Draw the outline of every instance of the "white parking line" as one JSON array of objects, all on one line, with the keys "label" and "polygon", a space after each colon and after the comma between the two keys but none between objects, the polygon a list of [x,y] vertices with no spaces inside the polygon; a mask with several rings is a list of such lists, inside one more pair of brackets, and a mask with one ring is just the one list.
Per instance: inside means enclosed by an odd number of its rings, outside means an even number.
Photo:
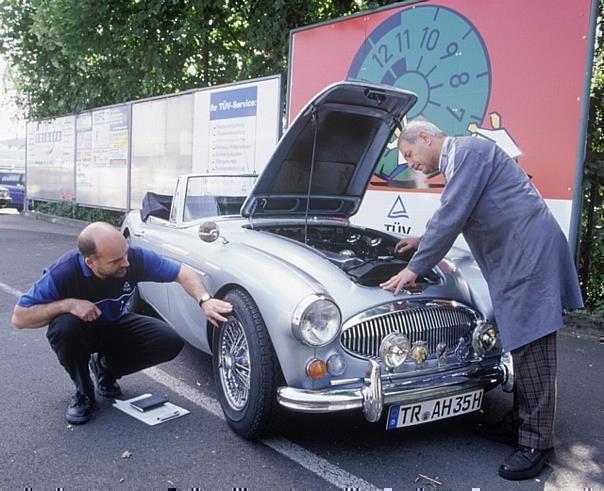
[{"label": "white parking line", "polygon": [[[262,443],[338,488],[352,488],[375,491],[379,489],[363,479],[345,471],[310,451],[286,439],[276,437],[268,439],[261,440]],[[156,367],[144,369],[143,373],[155,381],[165,386],[215,416],[223,420],[225,419],[219,402],[160,369]],[[0,281],[0,290],[19,298],[23,293],[5,284]]]},{"label": "white parking line", "polygon": [[20,297],[23,293],[1,282],[0,283],[0,290],[1,290],[11,295],[13,295],[17,297]]},{"label": "white parking line", "polygon": [[[341,488],[352,488],[375,491],[379,489],[368,482],[332,464],[323,458],[284,438],[275,437],[261,440],[261,442],[275,451],[300,465],[335,486]],[[143,370],[146,375],[202,408],[223,420],[225,419],[219,403],[214,399],[205,395],[187,384],[158,368],[154,367]]]}]

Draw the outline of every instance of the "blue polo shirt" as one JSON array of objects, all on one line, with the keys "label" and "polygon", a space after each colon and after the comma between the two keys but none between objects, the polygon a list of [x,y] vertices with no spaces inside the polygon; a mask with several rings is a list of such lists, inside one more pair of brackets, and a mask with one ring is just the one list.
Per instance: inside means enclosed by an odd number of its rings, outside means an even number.
[{"label": "blue polo shirt", "polygon": [[84,258],[77,249],[67,252],[54,263],[45,269],[42,276],[19,300],[18,305],[26,308],[38,304],[44,304],[67,298],[84,299],[95,303],[102,313],[95,322],[101,323],[113,321],[128,313],[128,302],[136,292],[138,283],[142,281],[155,282],[170,282],[175,280],[180,270],[180,264],[162,257],[154,252],[137,247],[128,247],[128,266],[126,275],[122,278],[98,278],[85,263]]}]

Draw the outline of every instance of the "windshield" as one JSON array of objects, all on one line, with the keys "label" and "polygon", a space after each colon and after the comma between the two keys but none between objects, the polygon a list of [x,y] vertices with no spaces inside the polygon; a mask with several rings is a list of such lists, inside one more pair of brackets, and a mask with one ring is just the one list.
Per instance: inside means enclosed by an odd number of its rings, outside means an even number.
[{"label": "windshield", "polygon": [[22,174],[18,173],[3,173],[1,174],[0,175],[0,182],[1,184],[10,185],[18,185],[22,183]]},{"label": "windshield", "polygon": [[183,218],[184,222],[210,217],[229,215],[239,215],[242,204],[254,185],[257,176],[248,175],[238,176],[195,176],[188,178],[184,203],[184,213]]}]

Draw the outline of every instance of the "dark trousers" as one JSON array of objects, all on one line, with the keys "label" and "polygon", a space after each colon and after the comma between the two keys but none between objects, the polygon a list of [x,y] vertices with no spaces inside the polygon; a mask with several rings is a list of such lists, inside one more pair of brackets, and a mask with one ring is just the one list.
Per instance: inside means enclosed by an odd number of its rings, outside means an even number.
[{"label": "dark trousers", "polygon": [[512,355],[516,380],[514,391],[514,406],[511,414],[506,416],[507,423],[519,429],[519,445],[542,450],[553,447],[553,437],[556,401],[556,368],[557,364],[556,347],[556,334],[555,332],[512,351]]},{"label": "dark trousers", "polygon": [[177,356],[183,346],[183,341],[175,331],[165,322],[151,317],[131,313],[110,324],[97,324],[83,321],[70,314],[64,314],[57,317],[48,324],[47,337],[61,364],[73,380],[77,390],[84,394],[94,395],[94,388],[89,372],[88,364],[91,353],[98,353],[104,356],[108,370],[116,379],[129,374],[172,359]]}]

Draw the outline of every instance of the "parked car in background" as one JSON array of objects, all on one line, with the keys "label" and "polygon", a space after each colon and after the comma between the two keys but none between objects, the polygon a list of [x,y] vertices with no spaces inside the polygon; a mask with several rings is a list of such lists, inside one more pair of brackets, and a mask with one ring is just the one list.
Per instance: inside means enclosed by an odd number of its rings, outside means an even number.
[{"label": "parked car in background", "polygon": [[11,204],[12,200],[10,194],[9,189],[5,187],[1,186],[0,187],[0,208],[3,208]]},{"label": "parked car in background", "polygon": [[358,209],[372,173],[397,125],[416,101],[416,95],[399,89],[346,81],[327,88],[303,110],[282,138],[258,180],[251,176],[188,175],[179,177],[174,196],[147,194],[142,209],[127,214],[121,232],[134,245],[145,247],[190,266],[200,274],[211,295],[230,301],[235,309],[218,329],[209,324],[201,309],[179,284],[141,283],[140,294],[185,340],[213,356],[213,368],[218,397],[230,428],[246,438],[257,438],[270,428],[278,409],[315,413],[360,410],[371,423],[383,420],[387,429],[411,426],[479,410],[486,390],[502,385],[509,391],[514,377],[509,356],[503,356],[486,284],[469,252],[453,249],[439,265],[417,280],[417,285],[396,295],[378,286],[407,265],[412,253],[394,254],[394,247],[401,236],[351,224],[349,219]]},{"label": "parked car in background", "polygon": [[0,170],[0,185],[8,189],[9,191],[12,202],[9,206],[15,207],[20,211],[22,211],[24,206],[25,182],[25,174],[21,171],[14,171]]}]

